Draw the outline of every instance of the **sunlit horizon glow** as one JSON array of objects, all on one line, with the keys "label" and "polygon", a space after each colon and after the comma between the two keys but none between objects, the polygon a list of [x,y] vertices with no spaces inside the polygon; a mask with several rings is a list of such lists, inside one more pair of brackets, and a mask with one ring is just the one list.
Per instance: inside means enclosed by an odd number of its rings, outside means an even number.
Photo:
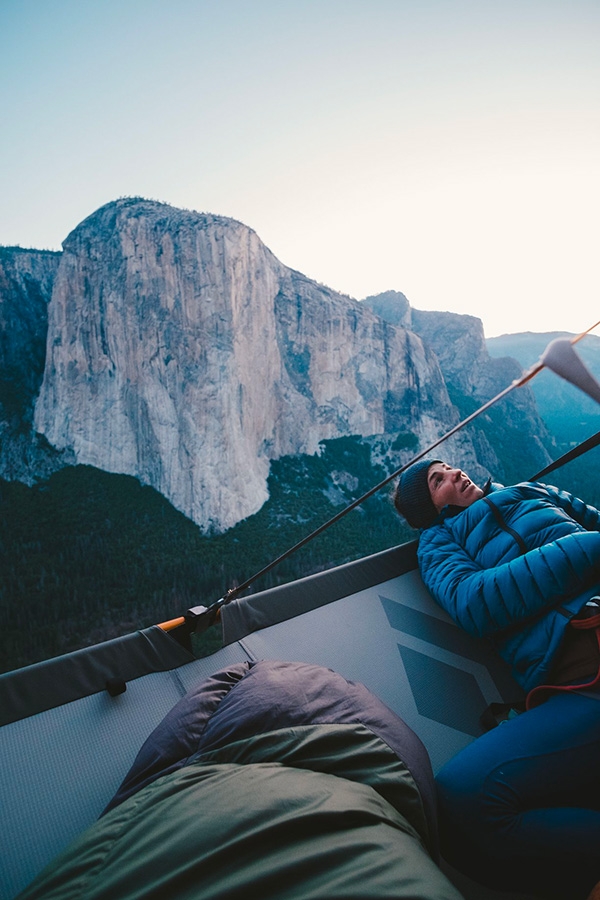
[{"label": "sunlit horizon glow", "polygon": [[596,258],[600,201],[600,6],[593,0],[507,0],[503,3],[461,0],[298,0],[292,4],[271,0],[143,0],[54,0],[4,0],[0,8],[0,78],[3,85],[0,244],[58,250],[69,232],[97,208],[122,196],[142,196],[185,208],[233,217],[249,225],[284,264],[357,299],[387,290],[403,291],[414,308],[444,310],[480,317],[487,336],[524,331],[582,331],[598,318],[600,303]]}]

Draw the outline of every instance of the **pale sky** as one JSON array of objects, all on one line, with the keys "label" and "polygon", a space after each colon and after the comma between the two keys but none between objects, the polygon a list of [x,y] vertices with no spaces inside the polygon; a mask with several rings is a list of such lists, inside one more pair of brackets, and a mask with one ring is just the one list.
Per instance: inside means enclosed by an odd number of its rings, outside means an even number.
[{"label": "pale sky", "polygon": [[252,228],[283,263],[357,299],[389,289],[404,291],[413,307],[472,314],[483,320],[486,336],[522,331],[582,331],[600,317],[598,261],[600,200],[600,3],[596,0],[151,0],[0,0],[0,244],[55,249],[78,223],[107,201],[134,195],[239,219]]}]

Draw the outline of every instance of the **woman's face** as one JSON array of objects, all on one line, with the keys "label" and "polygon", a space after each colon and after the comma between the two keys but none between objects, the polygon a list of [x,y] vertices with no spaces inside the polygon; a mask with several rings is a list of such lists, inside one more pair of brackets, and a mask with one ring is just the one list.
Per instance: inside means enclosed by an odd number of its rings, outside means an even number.
[{"label": "woman's face", "polygon": [[483,496],[483,490],[473,483],[463,471],[441,462],[431,464],[427,474],[427,480],[431,498],[438,513],[447,505],[454,505],[462,507],[466,507]]}]

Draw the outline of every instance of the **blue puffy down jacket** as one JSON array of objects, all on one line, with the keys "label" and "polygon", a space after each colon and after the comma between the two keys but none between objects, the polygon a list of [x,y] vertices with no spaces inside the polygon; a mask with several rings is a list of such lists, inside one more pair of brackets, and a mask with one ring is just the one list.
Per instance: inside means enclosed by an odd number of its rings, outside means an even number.
[{"label": "blue puffy down jacket", "polygon": [[554,487],[537,483],[522,483],[509,487],[492,485],[488,494],[467,508],[447,507],[430,527],[421,532],[418,550],[419,565],[424,582],[436,600],[460,626],[472,635],[489,638],[512,668],[514,676],[526,691],[545,682],[570,618],[577,614],[589,598],[600,593],[600,512],[571,495]]}]

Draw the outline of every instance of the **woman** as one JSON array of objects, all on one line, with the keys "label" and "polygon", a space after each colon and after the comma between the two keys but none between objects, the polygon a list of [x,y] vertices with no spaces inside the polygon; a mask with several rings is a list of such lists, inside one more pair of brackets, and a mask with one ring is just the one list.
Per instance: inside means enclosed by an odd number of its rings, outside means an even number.
[{"label": "woman", "polygon": [[489,639],[511,667],[516,680],[528,693],[528,710],[478,739],[447,764],[437,777],[442,821],[443,851],[449,861],[481,882],[511,890],[529,890],[544,897],[585,898],[600,876],[600,690],[598,686],[600,605],[600,512],[558,488],[536,483],[477,486],[464,472],[439,460],[422,459],[401,474],[395,493],[395,506],[413,527],[421,528],[418,555],[423,580],[437,602],[470,634]]}]

